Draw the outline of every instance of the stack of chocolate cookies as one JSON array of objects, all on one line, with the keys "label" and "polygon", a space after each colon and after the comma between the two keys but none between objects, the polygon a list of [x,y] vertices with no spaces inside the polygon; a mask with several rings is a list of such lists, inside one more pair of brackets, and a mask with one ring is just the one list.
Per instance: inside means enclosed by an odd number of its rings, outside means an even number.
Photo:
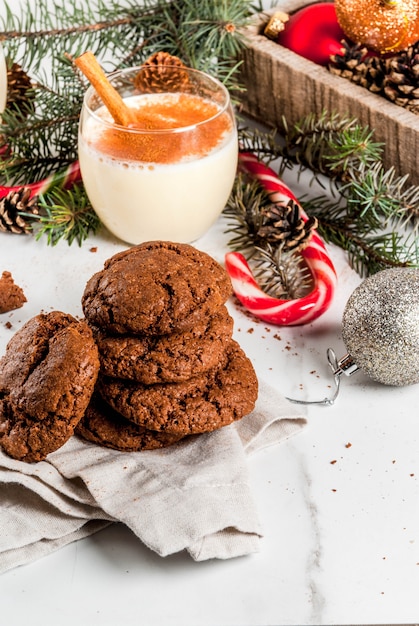
[{"label": "stack of chocolate cookies", "polygon": [[213,258],[189,245],[153,240],[115,255],[105,263],[104,268],[88,281],[82,299],[84,315],[92,330],[99,353],[100,367],[96,388],[86,412],[76,429],[76,433],[86,439],[115,449],[128,451],[150,449],[168,446],[187,436],[215,430],[243,417],[253,409],[258,394],[258,383],[252,364],[240,347],[232,338],[233,323],[225,304],[232,291],[230,279],[225,271]]}]

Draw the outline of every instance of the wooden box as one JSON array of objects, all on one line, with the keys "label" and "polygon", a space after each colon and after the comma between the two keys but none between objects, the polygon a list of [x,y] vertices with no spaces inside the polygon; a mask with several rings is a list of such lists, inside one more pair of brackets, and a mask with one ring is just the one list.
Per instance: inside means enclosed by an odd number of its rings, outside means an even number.
[{"label": "wooden box", "polygon": [[362,125],[370,127],[374,132],[374,140],[384,144],[383,162],[386,169],[393,166],[399,175],[409,174],[408,185],[419,185],[419,116],[339,76],[331,74],[327,68],[320,66],[281,46],[263,35],[263,30],[271,14],[278,10],[291,13],[310,3],[306,0],[278,0],[274,9],[258,14],[253,24],[246,29],[247,47],[243,54],[242,79],[247,91],[241,95],[244,113],[268,126],[276,127],[283,115],[289,124],[293,124],[310,113],[320,116],[324,110],[349,117],[356,117]]}]

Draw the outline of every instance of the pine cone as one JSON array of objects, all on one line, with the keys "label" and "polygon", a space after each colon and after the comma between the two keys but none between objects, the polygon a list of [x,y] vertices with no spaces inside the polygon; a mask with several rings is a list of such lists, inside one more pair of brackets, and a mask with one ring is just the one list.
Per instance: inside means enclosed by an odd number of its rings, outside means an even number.
[{"label": "pine cone", "polygon": [[173,92],[188,84],[189,80],[187,73],[183,71],[186,66],[178,57],[171,55],[167,52],[161,51],[153,54],[144,62],[143,67],[137,75],[134,82],[135,87],[143,92]]},{"label": "pine cone", "polygon": [[329,65],[329,71],[333,74],[343,77],[360,86],[378,94],[383,94],[385,73],[386,73],[384,61],[380,57],[372,56],[367,56],[368,51],[366,47],[359,44],[352,44],[342,39],[342,54],[336,54],[331,56],[331,62]]},{"label": "pine cone", "polygon": [[270,243],[275,244],[281,243],[287,251],[300,251],[307,246],[318,223],[316,217],[311,217],[305,222],[300,215],[300,208],[297,202],[290,200],[286,206],[275,204],[269,206],[262,210],[264,221],[263,225],[259,229],[257,235]]},{"label": "pine cone", "polygon": [[342,40],[342,54],[335,54],[330,57],[329,71],[335,75],[339,75],[356,83],[356,76],[358,75],[359,69],[367,53],[367,48],[358,44],[351,44],[345,40]]},{"label": "pine cone", "polygon": [[7,71],[7,100],[6,105],[7,107],[19,112],[22,117],[26,117],[29,111],[33,109],[34,95],[32,91],[32,83],[29,77],[19,64],[13,62],[12,66]]},{"label": "pine cone", "polygon": [[389,57],[386,61],[386,66],[387,72],[384,81],[383,87],[385,96],[397,105],[404,107],[416,113],[419,113],[419,43],[418,43],[393,57]]},{"label": "pine cone", "polygon": [[366,56],[366,49],[343,41],[343,52],[332,56],[329,68],[331,73],[344,77],[376,94],[383,96],[395,104],[406,108],[419,115],[419,41],[406,50],[389,57],[371,56]]},{"label": "pine cone", "polygon": [[22,188],[17,191],[12,191],[0,200],[0,231],[7,232],[11,232],[17,234],[27,234],[30,230],[29,225],[20,212],[30,213],[34,215],[38,215],[38,209],[37,196],[30,197],[31,192],[29,188]]}]

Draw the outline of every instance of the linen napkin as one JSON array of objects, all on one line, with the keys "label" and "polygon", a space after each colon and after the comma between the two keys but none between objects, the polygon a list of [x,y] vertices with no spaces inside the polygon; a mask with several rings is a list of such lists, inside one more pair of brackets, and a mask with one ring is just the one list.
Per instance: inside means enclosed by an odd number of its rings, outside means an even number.
[{"label": "linen napkin", "polygon": [[143,543],[163,557],[185,549],[197,561],[215,558],[226,559],[258,551],[262,530],[251,491],[246,456],[264,447],[279,443],[302,429],[307,420],[273,388],[259,380],[259,397],[254,411],[240,421],[213,432],[187,438],[170,447],[159,450],[127,453],[111,450],[73,437],[61,448],[39,463],[30,464],[12,459],[0,451],[0,573],[35,560],[71,542],[87,536],[116,521],[126,524]]}]

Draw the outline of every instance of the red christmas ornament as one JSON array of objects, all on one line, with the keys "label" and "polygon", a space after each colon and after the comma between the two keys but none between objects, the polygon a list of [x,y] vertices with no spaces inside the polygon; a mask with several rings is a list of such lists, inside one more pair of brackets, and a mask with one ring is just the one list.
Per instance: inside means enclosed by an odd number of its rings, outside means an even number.
[{"label": "red christmas ornament", "polygon": [[338,23],[334,3],[328,2],[322,2],[307,6],[297,11],[290,16],[283,29],[277,36],[277,43],[320,65],[326,66],[330,61],[330,56],[342,52],[342,45],[341,41],[345,38],[345,34]]}]

